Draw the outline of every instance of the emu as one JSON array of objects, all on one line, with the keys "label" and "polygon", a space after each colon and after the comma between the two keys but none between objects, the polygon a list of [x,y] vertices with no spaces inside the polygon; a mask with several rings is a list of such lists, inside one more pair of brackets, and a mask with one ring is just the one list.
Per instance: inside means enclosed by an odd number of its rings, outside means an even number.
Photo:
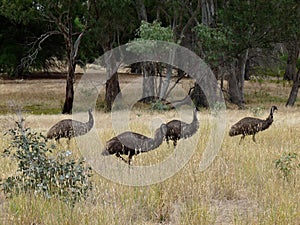
[{"label": "emu", "polygon": [[246,135],[252,135],[252,138],[254,142],[256,142],[255,135],[259,132],[265,130],[270,127],[270,126],[273,122],[273,113],[279,109],[275,106],[272,106],[270,112],[269,116],[264,120],[262,119],[250,117],[246,117],[242,119],[232,126],[229,132],[229,136],[236,136],[241,134],[242,136],[239,143],[244,139]]},{"label": "emu", "polygon": [[[162,144],[164,136],[167,130],[167,125],[163,124],[155,131],[154,138],[150,138],[138,133],[127,131],[120,134],[107,141],[105,149],[101,154],[105,156],[114,154],[130,165],[132,157],[141,153],[147,152],[156,148]],[[128,155],[128,161],[124,159],[121,155]]]},{"label": "emu", "polygon": [[194,108],[193,113],[193,119],[191,123],[189,124],[179,120],[174,120],[170,121],[166,124],[168,129],[165,137],[167,143],[169,146],[169,140],[172,140],[173,142],[174,147],[176,147],[177,143],[178,140],[183,138],[184,139],[190,137],[196,133],[199,127],[199,122],[197,118],[197,108]]},{"label": "emu", "polygon": [[49,131],[48,132],[46,137],[50,139],[54,139],[58,142],[60,138],[68,138],[68,142],[73,137],[80,136],[85,134],[90,131],[93,126],[94,122],[94,120],[91,109],[89,109],[88,112],[89,116],[89,120],[86,123],[70,119],[65,119],[60,121],[51,127]]}]

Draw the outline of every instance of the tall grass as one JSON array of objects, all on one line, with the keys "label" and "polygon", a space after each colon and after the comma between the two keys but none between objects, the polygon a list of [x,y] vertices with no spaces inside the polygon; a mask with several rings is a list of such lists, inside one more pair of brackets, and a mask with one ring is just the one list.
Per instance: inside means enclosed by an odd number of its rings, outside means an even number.
[{"label": "tall grass", "polygon": [[[203,224],[300,224],[300,174],[299,170],[292,174],[292,179],[288,181],[284,180],[279,170],[275,168],[275,161],[281,157],[284,152],[297,153],[297,161],[300,157],[300,142],[299,138],[300,128],[300,115],[299,108],[285,108],[283,104],[289,93],[290,86],[283,83],[255,82],[246,82],[245,87],[247,106],[250,110],[232,110],[236,107],[231,105],[227,111],[226,132],[220,151],[210,167],[205,172],[199,172],[199,164],[211,131],[210,115],[205,111],[199,112],[200,129],[194,138],[179,141],[178,149],[189,150],[193,142],[197,141],[197,147],[193,155],[186,165],[178,173],[161,183],[140,187],[125,186],[111,181],[94,172],[92,179],[94,188],[87,200],[77,203],[73,209],[56,198],[46,199],[32,195],[23,194],[7,200],[0,190],[0,224],[100,224]],[[13,109],[24,109],[29,114],[24,114],[26,121],[26,125],[37,131],[45,132],[56,122],[69,116],[63,115],[32,115],[44,113],[59,113],[64,99],[65,80],[25,81],[1,81],[0,97],[0,113],[6,113]],[[239,137],[229,137],[227,133],[231,125],[244,116],[254,115],[266,119],[270,106],[276,104],[280,110],[274,115],[274,124],[267,130],[256,136],[256,144],[248,137],[239,145]],[[174,111],[166,112],[149,112],[141,110],[132,110],[130,117],[130,129],[152,137],[151,126],[157,125],[153,118],[166,122],[178,115]],[[133,165],[152,165],[167,159],[175,151],[171,143],[169,148],[165,142],[158,149],[135,156],[133,160]],[[94,128],[98,132],[99,140],[104,143],[115,135],[111,122],[111,115],[108,113],[96,112],[96,123]],[[11,142],[1,134],[15,124],[14,119],[9,115],[0,115],[0,152]],[[15,163],[6,158],[0,157],[0,180],[12,175],[16,168]],[[77,147],[75,141],[71,141],[70,148],[76,158],[82,157],[82,153]],[[57,151],[66,150],[66,142],[62,140]],[[131,79],[120,75],[120,80],[124,84]],[[96,149],[95,153],[99,152],[103,149]],[[189,89],[188,82],[185,88]]]},{"label": "tall grass", "polygon": [[[239,146],[239,137],[230,137],[226,134],[220,151],[210,167],[205,172],[199,172],[199,164],[210,134],[210,117],[207,112],[199,112],[200,126],[196,151],[185,167],[173,176],[161,183],[140,187],[127,186],[115,183],[95,173],[92,178],[94,188],[89,198],[76,204],[74,208],[70,208],[58,199],[50,199],[46,200],[32,195],[20,195],[10,199],[5,199],[2,192],[0,196],[1,218],[0,223],[5,224],[126,224],[240,224],[300,224],[300,172],[293,174],[293,182],[286,182],[275,167],[275,160],[279,159],[283,152],[298,152],[298,161],[300,156],[299,148],[300,142],[298,136],[300,128],[299,123],[300,113],[293,109],[285,109],[281,106],[278,113],[274,114],[274,124],[267,130],[257,135],[257,143],[252,142],[251,137],[247,137]],[[133,160],[133,165],[151,165],[165,159],[175,151],[172,145],[168,147],[165,142],[157,149],[151,152],[138,155]],[[132,114],[140,116],[132,118],[130,126],[132,130],[151,136],[148,122],[158,114],[141,111]],[[105,141],[111,138],[114,134],[112,127],[105,129],[109,122],[110,115],[102,113],[96,113],[96,127],[100,140]],[[29,115],[26,120],[32,129],[39,129],[45,132],[52,123],[60,118],[45,115],[39,116]],[[229,110],[227,114],[227,130],[238,119],[252,114],[250,110],[243,111]],[[14,172],[14,164],[6,159],[0,158],[0,175],[2,179]],[[179,147],[187,150],[197,138],[179,141]],[[71,141],[70,149],[80,158],[81,152],[76,146],[75,141]],[[9,140],[1,136],[0,141],[0,149],[9,144]],[[163,115],[163,121],[175,117],[174,112],[168,112]],[[266,117],[270,109],[266,108],[261,114],[262,118]],[[65,143],[62,139],[60,147],[65,149]]]}]

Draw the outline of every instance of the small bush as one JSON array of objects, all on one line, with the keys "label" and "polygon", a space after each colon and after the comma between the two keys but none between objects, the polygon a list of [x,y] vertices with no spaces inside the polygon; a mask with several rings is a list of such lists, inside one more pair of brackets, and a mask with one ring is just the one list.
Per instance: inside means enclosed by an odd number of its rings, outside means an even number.
[{"label": "small bush", "polygon": [[160,100],[157,101],[153,103],[152,102],[151,109],[153,110],[162,111],[166,111],[170,110],[170,108],[167,104],[166,106],[166,103]]},{"label": "small bush", "polygon": [[17,170],[14,176],[9,177],[1,181],[0,185],[7,197],[12,197],[12,196],[23,192],[28,193],[40,194],[48,198],[57,197],[64,201],[73,205],[78,201],[87,197],[89,191],[92,187],[89,177],[91,176],[91,168],[85,166],[85,163],[83,159],[76,160],[71,158],[71,152],[69,151],[59,153],[53,157],[50,157],[55,146],[53,144],[48,148],[47,140],[42,134],[31,131],[29,127],[25,129],[23,125],[25,119],[21,119],[20,123],[16,121],[17,127],[9,130],[6,134],[10,135],[12,139],[9,147],[4,150],[3,155],[5,157],[9,157],[17,162]]},{"label": "small bush", "polygon": [[289,181],[293,173],[295,173],[296,169],[299,169],[300,167],[300,163],[297,163],[297,153],[288,153],[284,152],[281,157],[277,160],[275,162],[275,167],[278,169],[282,176],[284,180]]},{"label": "small bush", "polygon": [[254,107],[249,110],[252,112],[253,116],[257,117],[262,115],[264,110],[264,107],[261,107],[257,106],[259,107]]},{"label": "small bush", "polygon": [[226,109],[226,107],[225,103],[221,102],[217,102],[215,103],[214,103],[212,108],[211,110],[211,114],[216,117],[218,117],[220,114],[221,113]]}]

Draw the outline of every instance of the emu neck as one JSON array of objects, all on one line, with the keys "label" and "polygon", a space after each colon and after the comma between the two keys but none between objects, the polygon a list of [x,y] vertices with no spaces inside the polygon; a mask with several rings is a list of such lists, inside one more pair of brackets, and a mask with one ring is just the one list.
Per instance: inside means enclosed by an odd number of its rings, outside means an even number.
[{"label": "emu neck", "polygon": [[195,110],[194,110],[193,115],[193,120],[191,124],[195,124],[195,125],[197,128],[199,123],[198,122],[197,115],[197,111]]},{"label": "emu neck", "polygon": [[264,130],[268,128],[273,122],[273,114],[272,109],[270,113],[270,114],[264,122],[262,128],[262,130]]},{"label": "emu neck", "polygon": [[159,130],[155,132],[155,135],[153,140],[152,138],[154,146],[156,146],[156,147],[160,145],[163,141],[164,136],[161,129],[159,129]]},{"label": "emu neck", "polygon": [[86,123],[88,130],[91,130],[92,126],[93,128],[94,121],[92,113],[89,111],[89,119],[87,123]]}]

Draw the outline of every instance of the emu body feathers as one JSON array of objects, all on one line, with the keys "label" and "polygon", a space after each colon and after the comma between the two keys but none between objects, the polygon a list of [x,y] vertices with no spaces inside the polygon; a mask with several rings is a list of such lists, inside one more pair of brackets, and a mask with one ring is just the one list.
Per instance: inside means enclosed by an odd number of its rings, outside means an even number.
[{"label": "emu body feathers", "polygon": [[229,132],[229,136],[233,136],[242,135],[241,139],[240,141],[244,139],[246,135],[252,135],[252,138],[254,142],[256,142],[255,138],[255,134],[266,129],[270,127],[273,122],[273,112],[279,109],[275,106],[272,106],[270,112],[269,116],[264,120],[262,119],[250,117],[246,117],[242,119],[232,126]]},{"label": "emu body feathers", "polygon": [[174,120],[170,121],[166,124],[168,129],[167,128],[166,139],[167,144],[171,139],[173,142],[174,148],[177,144],[177,141],[180,139],[185,138],[183,139],[190,137],[196,133],[199,127],[199,122],[197,118],[197,110],[198,109],[194,108],[193,113],[193,119],[191,123],[189,124],[179,120]]},{"label": "emu body feathers", "polygon": [[83,135],[90,131],[93,126],[94,122],[94,119],[90,108],[88,111],[89,115],[89,119],[86,123],[70,119],[65,119],[60,121],[54,125],[50,128],[47,134],[47,138],[58,140],[61,138],[67,138],[70,140],[72,137],[79,136]]},{"label": "emu body feathers", "polygon": [[[127,131],[120,134],[107,141],[105,149],[102,153],[102,155],[111,155],[115,154],[118,158],[119,157],[130,165],[131,160],[134,155],[152,150],[158,147],[163,141],[163,139],[167,130],[166,124],[162,124],[155,132],[154,138],[150,138],[141,134],[133,132]],[[128,155],[128,161],[127,161],[120,155]]]}]

